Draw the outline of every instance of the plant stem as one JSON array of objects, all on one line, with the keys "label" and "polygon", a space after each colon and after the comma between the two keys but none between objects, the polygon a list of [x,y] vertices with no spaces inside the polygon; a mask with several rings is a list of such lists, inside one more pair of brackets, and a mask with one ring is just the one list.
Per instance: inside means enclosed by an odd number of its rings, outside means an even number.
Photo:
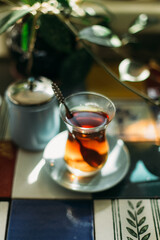
[{"label": "plant stem", "polygon": [[160,107],[160,102],[158,101],[156,101],[150,98],[144,93],[140,91],[133,87],[131,87],[119,79],[119,77],[114,73],[113,72],[106,64],[103,60],[98,57],[100,56],[98,56],[94,53],[92,51],[89,47],[84,41],[84,40],[78,38],[78,32],[76,28],[73,25],[68,18],[64,18],[65,17],[60,16],[61,21],[63,17],[63,19],[63,20],[66,25],[75,36],[81,42],[83,46],[86,50],[99,65],[115,80],[120,84],[129,90],[143,99],[148,102],[155,106]]},{"label": "plant stem", "polygon": [[32,27],[31,29],[31,33],[29,46],[28,51],[28,58],[27,71],[27,75],[30,76],[32,67],[33,65],[33,53],[35,45],[36,39],[37,28],[36,27],[38,18],[39,18],[40,13],[39,12],[34,16],[33,21]]},{"label": "plant stem", "polygon": [[138,238],[138,240],[140,240],[139,230],[138,225],[138,223],[137,214],[135,210],[135,214],[136,226]]}]

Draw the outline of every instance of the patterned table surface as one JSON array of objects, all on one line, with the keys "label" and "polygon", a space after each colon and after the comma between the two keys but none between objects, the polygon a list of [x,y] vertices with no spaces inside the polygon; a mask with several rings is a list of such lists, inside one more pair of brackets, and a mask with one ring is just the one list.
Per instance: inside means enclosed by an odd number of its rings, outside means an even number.
[{"label": "patterned table surface", "polygon": [[[54,239],[59,240],[63,239],[70,240],[101,240],[105,239],[114,240],[132,240],[136,239],[141,240],[160,240],[160,179],[158,175],[160,168],[157,163],[160,159],[153,143],[157,136],[155,122],[151,111],[144,102],[134,101],[129,101],[119,101],[115,102],[117,109],[116,117],[108,129],[108,133],[115,135],[124,140],[130,155],[130,167],[128,173],[120,183],[110,189],[96,193],[80,193],[65,189],[53,181],[43,168],[43,164],[40,163],[44,151],[32,152],[26,151],[15,146],[9,138],[9,130],[7,129],[4,139],[0,141],[0,240],[39,240],[43,239],[47,240]],[[4,124],[1,119],[1,125]]]}]

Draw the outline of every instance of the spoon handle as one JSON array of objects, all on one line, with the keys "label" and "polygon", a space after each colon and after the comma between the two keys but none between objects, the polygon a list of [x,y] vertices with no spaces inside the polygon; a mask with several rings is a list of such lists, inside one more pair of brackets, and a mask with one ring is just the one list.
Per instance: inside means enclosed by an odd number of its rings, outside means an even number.
[{"label": "spoon handle", "polygon": [[66,115],[68,118],[72,118],[73,116],[71,112],[65,102],[64,97],[60,89],[56,83],[54,82],[52,82],[52,88],[58,101],[60,102],[58,103],[62,103],[65,107],[66,111]]}]

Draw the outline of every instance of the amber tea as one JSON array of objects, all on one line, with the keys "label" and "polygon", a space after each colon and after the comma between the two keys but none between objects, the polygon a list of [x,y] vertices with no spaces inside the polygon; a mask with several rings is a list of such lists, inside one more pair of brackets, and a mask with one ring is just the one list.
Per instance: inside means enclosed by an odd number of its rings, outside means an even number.
[{"label": "amber tea", "polygon": [[[92,172],[102,167],[106,161],[107,159],[108,153],[108,149],[109,149],[105,134],[105,130],[104,129],[97,132],[87,133],[83,133],[75,131],[72,132],[74,133],[69,133],[69,136],[66,145],[66,150],[64,158],[66,162],[71,168],[78,169],[81,171],[88,172]],[[76,126],[79,127],[87,129],[89,128],[93,128],[97,127],[101,125],[107,124],[109,118],[107,114],[103,112],[83,111],[74,111],[76,112],[72,112],[73,118],[67,119],[67,121]],[[89,151],[88,155],[87,151]]]},{"label": "amber tea", "polygon": [[66,103],[69,108],[72,114],[67,118],[65,109],[61,104],[60,108],[61,116],[68,128],[68,136],[66,144],[64,159],[69,170],[76,175],[81,176],[88,176],[92,175],[96,173],[103,167],[107,160],[109,148],[108,142],[106,136],[106,130],[107,126],[113,118],[115,112],[115,108],[112,102],[107,98],[101,95],[95,93],[85,92],[79,92],[81,93],[71,95],[70,97],[66,98]]}]

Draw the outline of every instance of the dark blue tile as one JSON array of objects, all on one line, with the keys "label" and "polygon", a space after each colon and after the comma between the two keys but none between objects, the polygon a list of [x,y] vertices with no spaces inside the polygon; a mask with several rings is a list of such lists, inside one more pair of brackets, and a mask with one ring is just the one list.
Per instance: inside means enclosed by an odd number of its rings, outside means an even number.
[{"label": "dark blue tile", "polygon": [[93,220],[92,201],[88,200],[13,200],[11,207],[9,224],[8,229],[7,240],[65,240],[94,240],[93,232],[94,232]]}]

